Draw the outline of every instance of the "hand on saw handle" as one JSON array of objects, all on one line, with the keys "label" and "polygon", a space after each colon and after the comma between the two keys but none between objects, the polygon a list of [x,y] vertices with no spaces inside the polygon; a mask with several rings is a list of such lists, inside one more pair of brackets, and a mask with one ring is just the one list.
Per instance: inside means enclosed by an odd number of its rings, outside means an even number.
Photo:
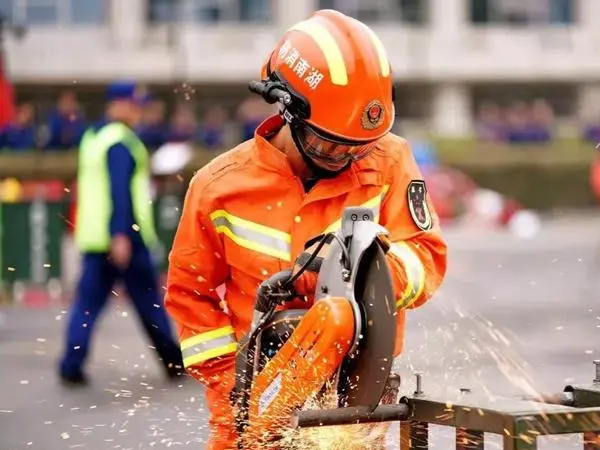
[{"label": "hand on saw handle", "polygon": [[291,282],[292,276],[292,270],[285,270],[276,273],[261,283],[257,290],[255,309],[261,313],[265,313],[274,306],[278,306],[294,299],[297,295],[294,289],[293,283]]},{"label": "hand on saw handle", "polygon": [[305,249],[294,262],[293,271],[293,275],[296,279],[294,282],[294,287],[298,296],[313,296],[316,288],[319,273],[323,260],[328,254],[330,244],[334,238],[332,234],[322,234],[308,241],[305,245]]},{"label": "hand on saw handle", "polygon": [[333,235],[319,235],[306,243],[305,249],[295,261],[292,270],[285,270],[277,273],[261,283],[257,291],[257,301],[255,310],[265,313],[274,302],[279,306],[298,297],[312,296],[316,287],[318,275],[323,259],[327,254],[329,245],[333,238]]}]

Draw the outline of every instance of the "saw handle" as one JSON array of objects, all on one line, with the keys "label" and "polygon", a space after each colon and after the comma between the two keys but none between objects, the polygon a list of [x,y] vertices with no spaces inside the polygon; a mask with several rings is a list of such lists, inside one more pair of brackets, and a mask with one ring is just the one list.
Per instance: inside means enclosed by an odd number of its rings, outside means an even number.
[{"label": "saw handle", "polygon": [[274,303],[277,306],[292,300],[297,296],[293,289],[293,283],[289,283],[292,276],[292,270],[285,270],[277,273],[261,283],[257,290],[255,310],[263,314],[267,313],[272,307]]},{"label": "saw handle", "polygon": [[327,233],[318,237],[318,244],[310,256],[295,274],[289,269],[277,273],[261,283],[257,290],[255,310],[263,315],[273,309],[273,305],[278,306],[290,301],[297,297],[294,287],[295,283],[299,278],[311,265],[323,247],[334,238],[338,240],[342,248],[344,260],[349,264],[349,258],[348,251],[342,239],[334,233]]}]

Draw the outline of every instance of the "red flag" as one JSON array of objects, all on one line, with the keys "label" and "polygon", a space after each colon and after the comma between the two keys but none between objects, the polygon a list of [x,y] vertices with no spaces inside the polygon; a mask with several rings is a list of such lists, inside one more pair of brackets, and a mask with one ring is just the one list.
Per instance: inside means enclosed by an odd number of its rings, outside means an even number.
[{"label": "red flag", "polygon": [[8,75],[4,68],[3,55],[0,49],[0,128],[13,121],[15,113],[14,96],[14,92],[11,84],[8,78]]}]

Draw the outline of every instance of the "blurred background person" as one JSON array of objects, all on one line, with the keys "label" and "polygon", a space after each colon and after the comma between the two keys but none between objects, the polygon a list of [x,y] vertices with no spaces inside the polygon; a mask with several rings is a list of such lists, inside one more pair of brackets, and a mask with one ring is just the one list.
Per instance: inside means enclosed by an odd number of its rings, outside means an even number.
[{"label": "blurred background person", "polygon": [[507,141],[512,144],[530,143],[531,135],[531,130],[530,126],[531,120],[531,112],[526,102],[517,102],[509,106],[506,113],[507,117]]},{"label": "blurred background person", "polygon": [[83,254],[83,267],[75,301],[72,306],[67,332],[64,353],[60,363],[59,371],[62,381],[70,385],[85,385],[88,381],[84,367],[94,326],[99,315],[104,308],[116,282],[122,279],[147,334],[153,343],[168,376],[177,378],[183,367],[179,347],[174,341],[170,323],[161,304],[157,276],[149,249],[157,244],[149,191],[150,177],[148,151],[133,131],[139,122],[146,97],[138,93],[138,86],[129,82],[116,82],[108,87],[105,120],[86,133],[81,143],[77,193],[78,197],[75,236],[78,247]]},{"label": "blurred background person", "polygon": [[150,151],[154,151],[164,144],[167,138],[168,127],[165,120],[166,114],[166,108],[165,103],[162,99],[153,98],[145,105],[141,121],[138,127],[138,135],[142,141]]},{"label": "blurred background person", "polygon": [[199,135],[198,125],[194,109],[191,105],[185,103],[181,103],[176,105],[172,116],[170,122],[167,134],[166,142],[174,143],[175,142],[184,142],[193,143],[197,142]]},{"label": "blurred background person", "polygon": [[48,137],[44,147],[49,150],[63,150],[74,149],[79,145],[81,138],[87,127],[87,123],[74,92],[70,91],[64,91],[59,96],[56,107],[50,114],[47,123],[47,129]]},{"label": "blurred background person", "polygon": [[17,106],[15,119],[0,129],[0,148],[9,149],[15,151],[24,151],[36,149],[36,129],[34,125],[34,106],[30,103],[23,103]]},{"label": "blurred background person", "polygon": [[592,144],[596,145],[600,143],[600,119],[595,119],[597,120],[592,120],[588,121],[584,124],[583,131],[583,139]]},{"label": "blurred background person", "polygon": [[203,123],[201,125],[201,143],[207,148],[213,150],[221,150],[226,147],[227,120],[228,120],[226,109],[219,105],[215,105],[210,107],[204,117]]},{"label": "blurred background person", "polygon": [[484,102],[479,108],[475,121],[475,127],[478,138],[483,141],[501,142],[505,140],[506,130],[507,132],[502,109],[497,104],[490,102]]},{"label": "blurred background person", "polygon": [[259,98],[247,97],[240,104],[237,111],[237,120],[239,121],[241,128],[241,138],[243,141],[248,140],[254,137],[255,129],[270,115],[277,110],[275,106],[266,104]]},{"label": "blurred background person", "polygon": [[531,103],[523,102],[516,102],[508,108],[507,117],[507,139],[510,144],[521,144],[546,143],[550,141],[553,135],[554,123],[554,114],[551,107],[548,102],[538,99]]},{"label": "blurred background person", "polygon": [[555,115],[552,106],[545,99],[535,99],[531,106],[531,141],[539,143],[547,143],[551,141],[554,136],[555,130]]}]

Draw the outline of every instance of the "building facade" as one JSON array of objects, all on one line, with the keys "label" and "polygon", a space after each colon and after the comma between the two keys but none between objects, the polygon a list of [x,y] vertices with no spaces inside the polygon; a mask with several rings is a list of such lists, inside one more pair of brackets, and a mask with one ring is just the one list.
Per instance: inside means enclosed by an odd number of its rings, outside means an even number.
[{"label": "building facade", "polygon": [[473,99],[490,86],[497,86],[500,97],[528,86],[534,90],[544,85],[549,96],[559,90],[568,106],[564,115],[582,115],[600,106],[600,0],[524,0],[498,3],[491,0],[136,0],[0,0],[0,9],[12,22],[26,24],[29,32],[20,40],[7,33],[5,46],[10,75],[16,84],[73,83],[100,84],[115,78],[134,78],[145,82],[167,84],[181,79],[196,84],[210,83],[241,84],[255,77],[281,32],[320,7],[335,7],[367,21],[379,35],[387,49],[396,79],[401,85],[399,100],[412,89],[424,94],[415,102],[421,102],[431,128],[437,135],[464,136],[473,132]]}]

